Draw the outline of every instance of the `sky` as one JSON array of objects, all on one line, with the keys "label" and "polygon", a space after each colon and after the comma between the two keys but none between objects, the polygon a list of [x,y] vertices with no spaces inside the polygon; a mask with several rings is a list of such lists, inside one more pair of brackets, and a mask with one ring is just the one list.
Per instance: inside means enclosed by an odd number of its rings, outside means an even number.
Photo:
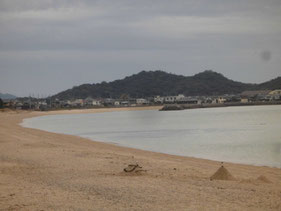
[{"label": "sky", "polygon": [[281,76],[281,0],[140,0],[9,0],[0,0],[0,93],[7,93],[23,96],[45,97],[84,83],[95,83],[120,79],[143,70],[159,70],[189,76],[210,69],[236,81],[259,83]]}]

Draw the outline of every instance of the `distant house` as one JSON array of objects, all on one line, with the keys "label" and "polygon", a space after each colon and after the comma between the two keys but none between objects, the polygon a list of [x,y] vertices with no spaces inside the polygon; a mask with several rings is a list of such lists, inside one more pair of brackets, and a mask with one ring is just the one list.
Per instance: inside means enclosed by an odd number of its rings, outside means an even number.
[{"label": "distant house", "polygon": [[63,106],[66,107],[71,107],[72,103],[72,101],[68,100],[66,102],[65,100]]},{"label": "distant house", "polygon": [[279,89],[275,90],[274,90],[270,92],[269,91],[269,95],[281,95],[281,90]]},{"label": "distant house", "polygon": [[210,101],[211,99],[211,104],[223,104],[227,102],[227,98],[222,96],[218,96],[220,97],[215,97],[207,98],[209,103]]},{"label": "distant house", "polygon": [[280,89],[278,90],[274,90],[269,93],[269,97],[270,96],[272,100],[281,100],[281,90]]},{"label": "distant house", "polygon": [[116,100],[115,102],[114,100],[114,106],[120,106],[120,101]]},{"label": "distant house", "polygon": [[87,97],[84,101],[84,105],[87,106],[92,106],[93,104],[93,98],[89,97]]},{"label": "distant house", "polygon": [[192,97],[183,97],[178,99],[177,98],[177,103],[182,104],[201,104],[201,100],[196,99],[198,98]]},{"label": "distant house", "polygon": [[168,96],[164,97],[164,102],[167,103],[175,103],[178,98],[179,100],[179,96]]},{"label": "distant house", "polygon": [[84,103],[83,99],[77,99],[71,102],[72,106],[81,107],[85,104]]},{"label": "distant house", "polygon": [[269,99],[268,94],[272,91],[270,90],[256,90],[254,91],[245,91],[240,94],[241,98],[246,98],[251,101],[268,101]]},{"label": "distant house", "polygon": [[227,95],[229,96],[225,96],[226,102],[240,102],[241,101],[241,97],[238,95]]},{"label": "distant house", "polygon": [[21,102],[16,102],[15,107],[17,109],[22,109],[23,103]]},{"label": "distant house", "polygon": [[9,99],[2,99],[3,105],[3,107],[12,107],[13,103],[13,101]]},{"label": "distant house", "polygon": [[203,103],[211,104],[213,101],[213,99],[209,97],[206,97],[203,101]]},{"label": "distant house", "polygon": [[241,98],[241,103],[248,103],[249,102],[248,98]]},{"label": "distant house", "polygon": [[272,91],[270,90],[256,90],[254,91],[245,91],[240,94],[242,98],[243,97],[249,97],[247,98],[251,97],[255,97],[261,95],[267,95]]},{"label": "distant house", "polygon": [[212,103],[211,101],[212,104],[217,104],[218,102],[217,98],[212,99]]},{"label": "distant house", "polygon": [[176,97],[174,96],[168,96],[164,97],[164,102],[167,103],[174,103],[176,99]]},{"label": "distant house", "polygon": [[137,98],[139,99],[136,99],[136,104],[139,105],[144,105],[149,104],[149,101],[145,99],[141,98]]},{"label": "distant house", "polygon": [[100,106],[101,105],[101,101],[96,99],[95,99],[92,101],[92,105],[95,106]]},{"label": "distant house", "polygon": [[47,110],[48,106],[46,102],[44,101],[42,101],[38,103],[38,109],[42,111]]},{"label": "distant house", "polygon": [[131,98],[127,101],[129,101],[129,105],[132,106],[136,106],[136,99],[132,98]]},{"label": "distant house", "polygon": [[218,103],[221,104],[225,103],[226,101],[227,100],[223,97],[218,97],[217,100]]},{"label": "distant house", "polygon": [[187,104],[201,104],[201,100],[199,100],[196,98],[188,98],[187,100]]},{"label": "distant house", "polygon": [[182,94],[180,94],[177,96],[176,97],[175,101],[179,101],[185,98],[186,97]]},{"label": "distant house", "polygon": [[122,101],[119,103],[123,106],[128,106],[129,105],[129,101]]},{"label": "distant house", "polygon": [[107,98],[103,100],[103,104],[106,106],[113,106],[115,101],[115,100],[111,98]]},{"label": "distant house", "polygon": [[164,101],[164,97],[156,96],[154,99],[154,103],[163,103]]}]

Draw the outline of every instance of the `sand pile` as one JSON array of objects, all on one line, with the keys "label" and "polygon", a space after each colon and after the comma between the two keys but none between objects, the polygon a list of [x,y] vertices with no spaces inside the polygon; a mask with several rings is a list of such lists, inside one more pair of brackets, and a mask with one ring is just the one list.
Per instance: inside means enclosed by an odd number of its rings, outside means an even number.
[{"label": "sand pile", "polygon": [[210,178],[210,180],[235,180],[235,179],[230,173],[224,166],[221,166]]}]

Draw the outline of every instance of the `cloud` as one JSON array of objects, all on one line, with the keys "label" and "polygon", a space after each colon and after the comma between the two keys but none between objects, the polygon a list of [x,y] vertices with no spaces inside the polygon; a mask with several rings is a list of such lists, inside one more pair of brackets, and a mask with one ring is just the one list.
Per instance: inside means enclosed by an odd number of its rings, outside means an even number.
[{"label": "cloud", "polygon": [[[141,1],[135,0],[78,0],[0,0],[0,76],[6,80],[0,82],[0,88],[25,86],[18,80],[18,85],[13,83],[12,76],[17,77],[16,72],[25,71],[26,75],[33,74],[35,70],[43,74],[44,78],[39,74],[32,79],[45,80],[49,68],[50,79],[54,72],[59,71],[67,74],[71,71],[68,80],[76,84],[81,82],[75,73],[75,68],[87,76],[91,75],[97,80],[109,80],[145,69],[161,69],[187,75],[206,69],[214,69],[232,77],[237,80],[242,79],[246,81],[261,81],[277,75],[280,65],[277,58],[281,53],[281,12],[281,0],[238,0],[234,1],[212,0],[173,0],[145,0]],[[262,62],[260,53],[265,49],[275,56],[268,62]],[[71,84],[62,81],[63,85],[52,85],[52,90],[58,90]],[[262,72],[262,68],[267,68],[267,74],[253,74],[254,71]],[[28,83],[28,77],[24,77],[24,84]],[[245,73],[254,77],[245,77]],[[260,63],[271,66],[263,67]],[[76,82],[70,78],[77,78]],[[240,73],[237,69],[243,69]],[[8,74],[9,70],[14,74]],[[49,90],[47,84],[45,89]]]},{"label": "cloud", "polygon": [[162,16],[164,17],[159,17],[139,23],[136,23],[136,27],[140,27],[144,33],[149,36],[153,35],[157,37],[168,37],[181,38],[196,37],[199,35],[217,34],[218,35],[224,34],[230,36],[235,36],[241,34],[265,34],[272,33],[281,32],[281,28],[277,22],[269,23],[263,20],[244,17],[205,17],[183,16],[175,16],[171,17],[167,16]]}]

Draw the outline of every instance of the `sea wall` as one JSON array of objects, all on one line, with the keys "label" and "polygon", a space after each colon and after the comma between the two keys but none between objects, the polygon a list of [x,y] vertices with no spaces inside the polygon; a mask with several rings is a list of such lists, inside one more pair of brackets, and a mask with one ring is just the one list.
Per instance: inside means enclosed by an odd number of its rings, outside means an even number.
[{"label": "sea wall", "polygon": [[167,104],[163,106],[160,110],[160,111],[164,111],[181,110],[189,109],[204,108],[212,108],[219,107],[238,106],[246,106],[265,105],[281,105],[281,101],[272,101],[268,102],[251,102],[245,103],[237,102],[218,104]]}]

